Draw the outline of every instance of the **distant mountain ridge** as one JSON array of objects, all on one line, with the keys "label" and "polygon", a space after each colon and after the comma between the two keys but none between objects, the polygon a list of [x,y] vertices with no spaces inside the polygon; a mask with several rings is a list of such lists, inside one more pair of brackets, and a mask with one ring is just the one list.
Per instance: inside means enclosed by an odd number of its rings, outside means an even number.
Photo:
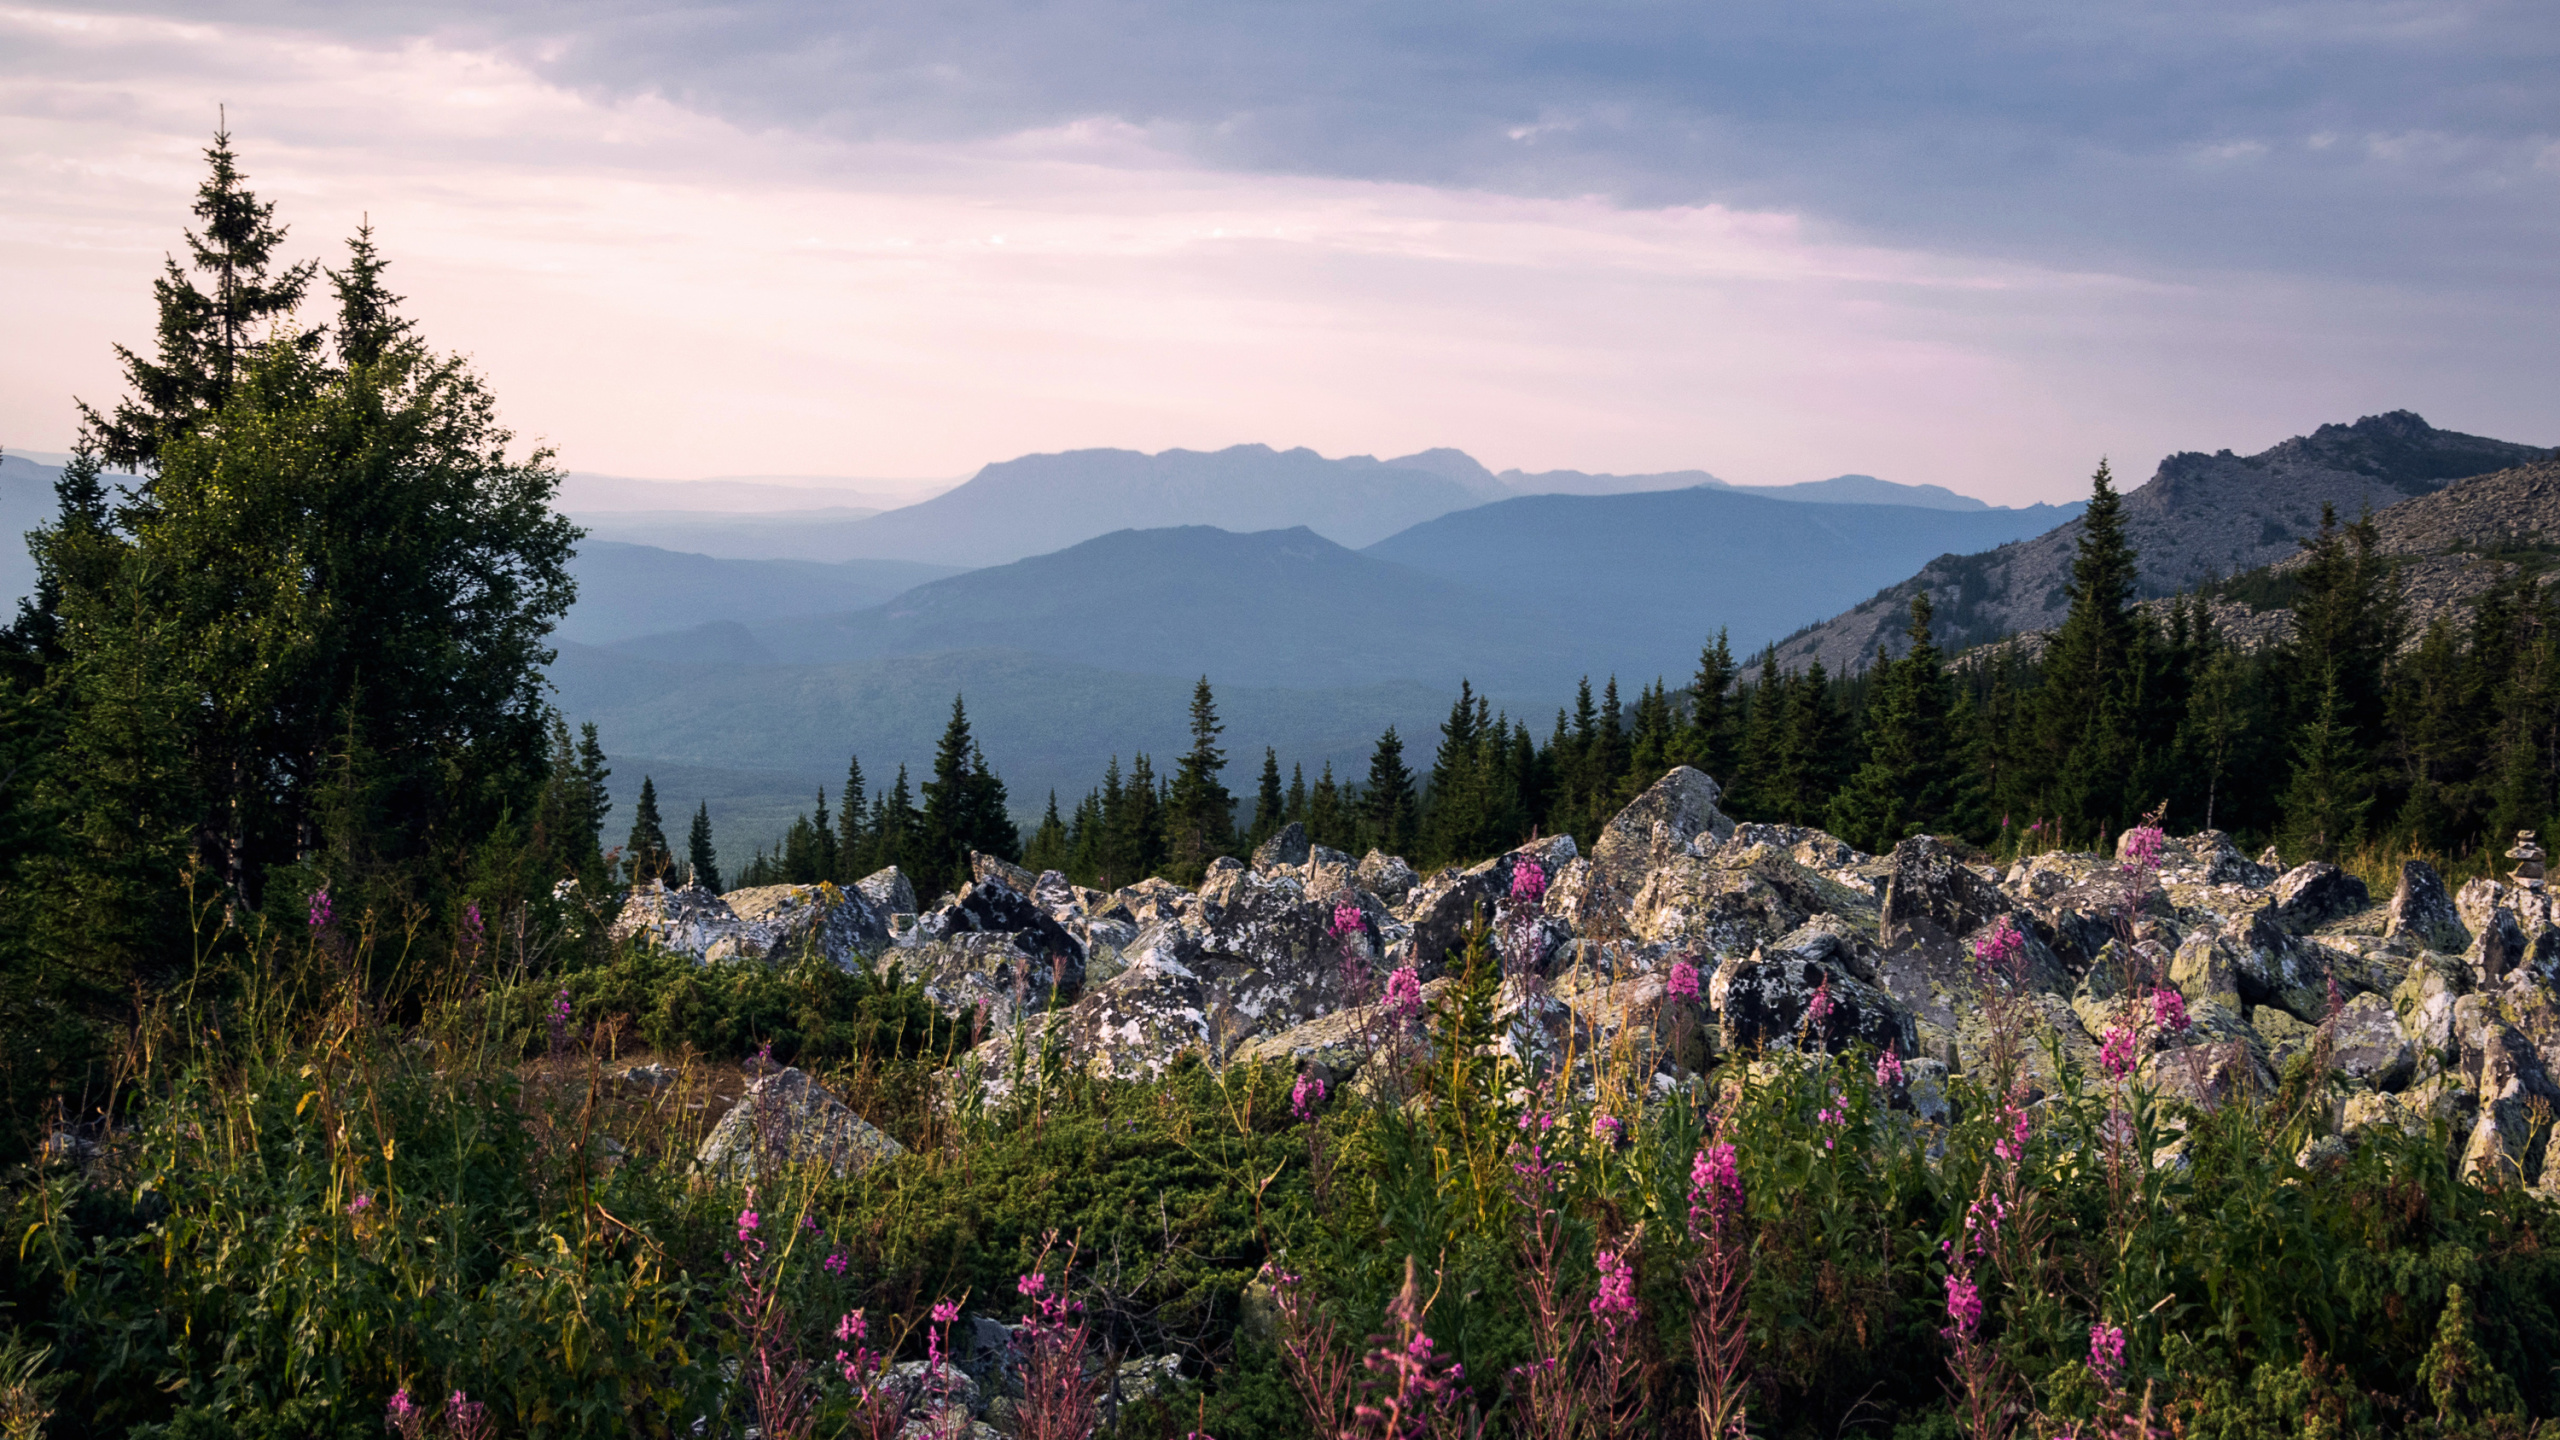
[{"label": "distant mountain ridge", "polygon": [[[2163,459],[2150,480],[2125,495],[2126,532],[2139,560],[2138,596],[2151,599],[2274,563],[2298,551],[2298,540],[2316,530],[2324,502],[2348,515],[2439,490],[2454,480],[2541,461],[2560,451],[2436,429],[2412,411],[2394,411],[2344,424],[2327,424],[2251,456],[2182,452]],[[1836,672],[1870,664],[1879,643],[1899,654],[1912,596],[1925,589],[1932,597],[1942,644],[1956,648],[2057,626],[2067,610],[2066,582],[2080,532],[2076,518],[2044,534],[1982,552],[1944,555],[1862,603],[1781,641],[1779,661],[1793,671],[1818,659]]]}]

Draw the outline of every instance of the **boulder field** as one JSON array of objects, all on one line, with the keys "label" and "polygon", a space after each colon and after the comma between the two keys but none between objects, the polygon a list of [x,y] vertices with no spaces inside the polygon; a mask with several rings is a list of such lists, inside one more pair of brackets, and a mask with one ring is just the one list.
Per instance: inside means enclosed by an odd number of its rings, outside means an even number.
[{"label": "boulder field", "polygon": [[[1496,1045],[1529,1066],[1586,1075],[1607,1056],[1615,1082],[1668,1091],[1714,1053],[1891,1048],[1925,1078],[1982,1068],[2006,1030],[2034,1079],[2059,1059],[2094,1072],[2111,1028],[2139,1033],[2141,1073],[2163,1089],[2203,1103],[2270,1092],[2293,1057],[2319,1046],[2349,1087],[2335,1114],[2339,1130],[2446,1125],[2465,1172],[2560,1187],[2560,1165],[2545,1166],[2537,1114],[2560,1100],[2560,935],[2534,850],[2512,883],[2478,878],[2452,893],[2426,863],[2406,862],[2387,897],[2335,866],[2248,858],[2220,831],[2122,844],[2119,856],[2051,851],[2004,861],[1923,835],[1871,856],[1817,829],[1734,821],[1709,776],[1676,767],[1607,824],[1586,856],[1568,836],[1538,840],[1481,863],[1420,876],[1400,858],[1316,847],[1293,824],[1245,861],[1218,860],[1196,891],[1155,879],[1104,892],[979,856],[970,883],[920,910],[907,877],[732,892],[647,887],[630,895],[613,930],[718,964],[810,957],[900,974],[973,1031],[967,1072],[992,1096],[1016,1083],[1030,1060],[1118,1079],[1148,1079],[1189,1053],[1209,1064],[1274,1063],[1363,1089],[1425,1040],[1415,1019],[1464,967],[1471,931],[1485,925],[1480,964],[1501,969]],[[2182,1024],[2132,1023],[2165,1007],[2170,993]]]}]

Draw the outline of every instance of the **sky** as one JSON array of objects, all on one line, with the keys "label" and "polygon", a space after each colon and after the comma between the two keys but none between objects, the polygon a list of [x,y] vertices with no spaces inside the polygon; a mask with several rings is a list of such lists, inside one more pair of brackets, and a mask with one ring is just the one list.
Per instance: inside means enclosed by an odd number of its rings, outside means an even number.
[{"label": "sky", "polygon": [[1708,470],[1736,484],[1780,484],[1854,471],[2016,503],[2077,498],[2100,455],[2139,475],[2172,450],[2257,449],[2321,423],[2408,407],[2441,427],[2560,444],[2560,14],[2544,0],[2474,3],[1911,0],[1531,4],[1505,0],[1023,0],[365,4],[239,0],[223,5],[0,5],[0,445],[61,451],[75,428],[73,401],[116,394],[115,343],[148,343],[153,275],[178,238],[220,105],[253,188],[278,204],[293,256],[329,259],[366,216],[430,341],[474,357],[519,433],[579,471],[672,478],[739,474],[945,480],[1027,451],[1268,444],[1383,456],[1455,445],[1496,469]]}]

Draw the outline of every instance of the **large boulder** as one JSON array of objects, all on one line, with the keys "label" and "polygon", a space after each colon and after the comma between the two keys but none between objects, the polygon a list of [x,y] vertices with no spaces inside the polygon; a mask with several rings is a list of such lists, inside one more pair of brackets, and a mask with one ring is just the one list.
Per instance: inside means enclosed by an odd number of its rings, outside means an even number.
[{"label": "large boulder", "polygon": [[972,851],[969,857],[972,881],[979,884],[991,882],[1002,884],[1027,897],[1033,894],[1037,886],[1037,876],[1022,866],[987,853]]},{"label": "large boulder", "polygon": [[2331,863],[2314,861],[2297,867],[2278,878],[2273,888],[2275,922],[2296,933],[2303,933],[2367,908],[2372,900],[2362,880]]},{"label": "large boulder", "polygon": [[1410,936],[1389,955],[1390,964],[1411,964],[1424,979],[1436,977],[1463,948],[1468,931],[1479,918],[1490,925],[1498,945],[1516,921],[1529,921],[1545,913],[1544,898],[1534,907],[1512,900],[1514,878],[1522,864],[1536,863],[1550,880],[1577,857],[1570,835],[1536,841],[1465,870],[1443,870],[1416,888],[1398,914],[1410,927]]},{"label": "large boulder", "polygon": [[[1334,1087],[1350,1081],[1396,1032],[1397,1020],[1377,1004],[1367,1004],[1335,1010],[1291,1027],[1253,1036],[1234,1052],[1232,1063],[1272,1065],[1308,1074]],[[1436,1009],[1455,983],[1443,977],[1421,985],[1425,1015]]]},{"label": "large boulder", "polygon": [[607,933],[617,943],[638,939],[664,950],[703,958],[715,943],[733,939],[741,930],[739,919],[722,897],[704,887],[690,884],[673,890],[656,881],[633,888]]},{"label": "large boulder", "polygon": [[2413,859],[2403,862],[2398,882],[2388,907],[2385,932],[2388,937],[2408,936],[2425,947],[2447,953],[2459,953],[2470,945],[2470,933],[2436,870],[2425,862]]},{"label": "large boulder", "polygon": [[1402,857],[1390,856],[1372,848],[1359,863],[1353,877],[1358,888],[1378,897],[1390,906],[1400,906],[1420,883],[1420,877]]},{"label": "large boulder", "polygon": [[877,871],[856,882],[856,889],[883,914],[916,914],[920,905],[911,881],[897,866],[890,866]]},{"label": "large boulder", "polygon": [[1632,892],[1645,872],[1673,854],[1694,853],[1694,841],[1706,834],[1717,845],[1732,836],[1735,823],[1717,807],[1722,792],[1714,780],[1686,765],[1673,768],[1609,821],[1594,842],[1592,858],[1607,884]]},{"label": "large boulder", "polygon": [[905,1152],[901,1145],[874,1127],[797,1068],[787,1068],[752,1082],[745,1096],[720,1119],[698,1149],[695,1166],[703,1172],[754,1180],[770,1170],[808,1163],[824,1163],[840,1178]]},{"label": "large boulder", "polygon": [[1837,947],[1807,937],[1804,950],[1773,946],[1755,949],[1747,956],[1728,954],[1710,979],[1707,998],[1720,1020],[1722,1048],[1741,1054],[1792,1046],[1838,1052],[1858,1044],[1910,1053],[1918,1043],[1908,1018],[1883,990],[1862,981],[1836,962]]},{"label": "large boulder", "polygon": [[1378,920],[1362,908],[1358,927],[1339,937],[1332,932],[1336,906],[1328,900],[1310,900],[1298,880],[1285,874],[1270,876],[1236,867],[1213,871],[1202,888],[1192,922],[1185,928],[1204,958],[1230,963],[1214,971],[1229,1002],[1259,1027],[1286,1028],[1348,1002],[1353,969],[1376,983],[1383,940]]},{"label": "large boulder", "polygon": [[1901,841],[1890,854],[1891,870],[1879,910],[1880,941],[1888,948],[1970,935],[2015,912],[2010,897],[1967,865],[1935,837],[1920,835]]},{"label": "large boulder", "polygon": [[2415,1074],[2416,1050],[2387,999],[2377,995],[2361,994],[2346,1002],[2329,1022],[2332,1066],[2352,1081],[2377,1092],[2402,1089]]},{"label": "large boulder", "polygon": [[[742,926],[736,941],[736,956],[778,963],[816,957],[850,970],[889,945],[888,919],[858,889],[847,891],[827,882],[815,885],[776,885],[731,891],[723,898]],[[706,958],[729,958],[715,951]]]},{"label": "large boulder", "polygon": [[1263,873],[1306,866],[1312,847],[1303,824],[1293,821],[1282,826],[1280,830],[1254,850],[1251,861],[1252,870]]},{"label": "large boulder", "polygon": [[2467,882],[2457,894],[2455,904],[2461,923],[2472,938],[2463,953],[2471,969],[2473,984],[2496,987],[2527,961],[2533,947],[2517,913],[2518,894],[2496,881],[2483,878]]},{"label": "large boulder", "polygon": [[1037,879],[1016,888],[1007,877],[997,875],[970,883],[948,903],[919,917],[914,934],[915,943],[943,940],[966,934],[995,934],[1013,937],[1015,947],[1025,953],[1050,958],[1069,968],[1076,977],[1066,984],[1071,991],[1080,980],[1084,956],[1083,945],[1031,897]]}]

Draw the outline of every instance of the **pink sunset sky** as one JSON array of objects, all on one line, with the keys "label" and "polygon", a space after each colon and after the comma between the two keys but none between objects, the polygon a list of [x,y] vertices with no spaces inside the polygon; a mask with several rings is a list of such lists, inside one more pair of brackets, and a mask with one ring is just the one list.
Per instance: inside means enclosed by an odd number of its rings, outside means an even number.
[{"label": "pink sunset sky", "polygon": [[[2344,263],[2326,263],[2316,229],[2279,244],[2183,244],[2174,224],[2126,239],[1995,215],[1954,220],[1856,179],[1854,138],[1771,142],[1745,183],[1720,181],[1711,163],[1591,146],[1531,170],[1478,162],[1348,163],[1343,141],[1222,150],[1205,102],[1068,94],[973,124],[848,122],[834,109],[767,102],[735,78],[691,87],[575,66],[577,23],[538,36],[428,20],[355,29],[286,8],[246,21],[31,6],[0,10],[0,378],[0,445],[57,452],[72,442],[75,396],[103,403],[119,389],[112,344],[148,345],[153,274],[178,240],[220,104],[253,187],[291,227],[289,255],[338,262],[341,241],[366,215],[429,339],[476,357],[514,426],[577,470],[666,478],[747,474],[950,479],[1015,454],[1095,446],[1217,448],[1246,441],[1384,456],[1447,444],[1497,469],[1708,470],[1736,484],[1778,484],[1856,471],[2016,504],[2077,498],[2102,453],[2136,478],[2174,449],[2257,449],[2321,423],[2406,407],[2440,426],[2547,445],[2560,438],[2555,341],[2533,260],[2560,191],[2560,144],[2528,126],[2501,140],[2499,219],[2443,232],[2481,263],[2448,266],[2415,217]],[[2383,138],[2264,122],[2211,145],[2170,136],[2142,172],[2164,197],[2208,185],[2195,226],[2248,224],[2249,186],[2220,172],[2356,148],[2370,167],[2454,162],[2393,156]],[[1546,140],[1529,122],[1487,130],[1487,154]],[[774,72],[773,86],[865,83],[804,68]],[[2020,206],[2068,204],[2072,187],[2044,175]],[[1983,160],[1965,181],[1998,196],[1997,166]],[[1788,155],[1822,183],[1786,184]]]}]

